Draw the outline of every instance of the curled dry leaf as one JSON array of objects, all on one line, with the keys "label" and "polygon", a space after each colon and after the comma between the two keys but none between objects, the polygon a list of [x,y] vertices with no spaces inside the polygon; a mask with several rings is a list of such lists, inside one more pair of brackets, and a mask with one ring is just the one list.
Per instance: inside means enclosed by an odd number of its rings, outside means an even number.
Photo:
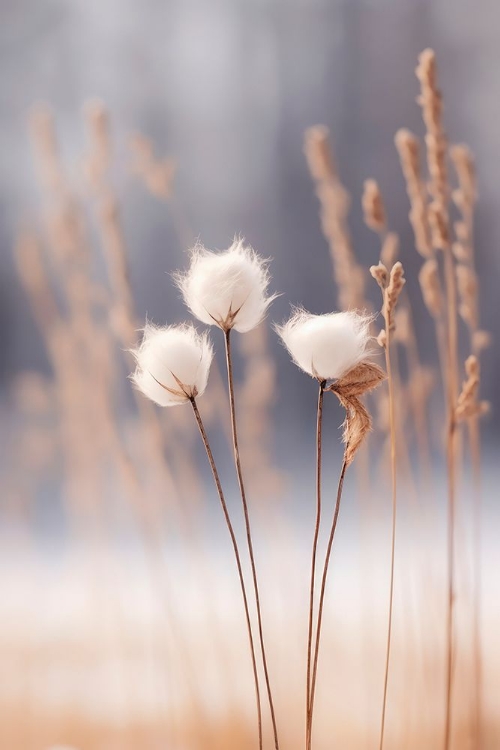
[{"label": "curled dry leaf", "polygon": [[338,394],[341,393],[343,397],[359,396],[372,390],[378,386],[386,377],[385,372],[376,364],[369,362],[362,362],[347,372],[345,375],[330,386],[331,390]]},{"label": "curled dry leaf", "polygon": [[365,437],[371,429],[372,420],[366,408],[358,398],[354,396],[348,399],[337,393],[340,402],[344,407],[346,411],[346,417],[344,422],[343,441],[345,445],[344,458],[347,467],[351,464],[358,449],[361,445]]},{"label": "curled dry leaf", "polygon": [[363,362],[353,368],[341,378],[331,385],[327,390],[333,391],[346,411],[346,418],[344,424],[343,441],[345,445],[345,452],[344,456],[347,466],[353,461],[355,454],[371,428],[372,420],[364,405],[358,397],[374,389],[386,378],[386,374],[378,365],[368,362]]}]

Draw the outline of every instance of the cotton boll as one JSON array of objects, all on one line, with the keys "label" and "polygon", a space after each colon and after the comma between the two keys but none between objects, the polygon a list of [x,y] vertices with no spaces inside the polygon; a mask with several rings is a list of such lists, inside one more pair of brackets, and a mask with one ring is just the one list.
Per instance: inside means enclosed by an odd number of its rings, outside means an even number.
[{"label": "cotton boll", "polygon": [[212,346],[207,336],[198,334],[195,328],[191,325],[159,327],[147,323],[142,342],[139,348],[133,352],[137,363],[137,368],[132,377],[135,386],[146,396],[161,406],[171,406],[184,403],[192,398],[203,394],[206,387],[213,354]]},{"label": "cotton boll", "polygon": [[240,332],[246,332],[256,327],[264,318],[268,308],[275,296],[266,296],[270,278],[265,261],[249,247],[245,247],[242,240],[236,240],[228,250],[218,253],[209,252],[202,245],[193,248],[190,269],[184,274],[176,274],[176,281],[181,290],[185,303],[196,318],[209,325],[217,325],[225,331],[233,328]]},{"label": "cotton boll", "polygon": [[283,326],[277,327],[277,331],[296,364],[307,373],[320,380],[338,379],[368,356],[367,346],[370,339],[369,332],[370,317],[354,312],[343,312],[320,315],[314,315],[302,310],[297,310]]}]

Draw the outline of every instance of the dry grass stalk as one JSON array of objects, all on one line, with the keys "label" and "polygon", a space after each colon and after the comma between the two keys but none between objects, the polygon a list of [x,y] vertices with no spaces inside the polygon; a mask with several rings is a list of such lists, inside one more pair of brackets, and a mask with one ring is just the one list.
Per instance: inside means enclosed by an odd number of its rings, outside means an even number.
[{"label": "dry grass stalk", "polygon": [[414,232],[416,249],[422,257],[429,258],[433,255],[427,211],[427,198],[425,186],[421,176],[419,140],[409,131],[405,129],[400,129],[395,136],[395,143],[398,151],[403,172],[405,178],[407,191],[410,202],[410,209],[409,218]]},{"label": "dry grass stalk", "polygon": [[453,666],[454,632],[456,488],[457,436],[456,407],[458,395],[458,342],[456,273],[449,228],[449,203],[451,192],[449,185],[446,161],[448,146],[442,120],[442,97],[437,85],[436,61],[434,51],[427,49],[421,53],[416,71],[420,84],[420,104],[426,129],[426,142],[427,162],[430,179],[429,191],[433,200],[429,207],[429,212],[434,248],[443,250],[446,297],[446,356],[447,431],[448,511],[448,605],[446,687],[446,711],[444,741],[445,750],[449,749],[451,741],[452,716]]},{"label": "dry grass stalk", "polygon": [[429,189],[430,194],[442,213],[446,224],[448,220],[449,187],[446,162],[447,142],[442,123],[442,113],[443,107],[442,96],[437,84],[436,60],[434,50],[426,49],[421,53],[416,71],[417,77],[420,83],[420,95],[418,101],[421,107],[426,130],[425,140],[426,144],[427,164],[430,178]]},{"label": "dry grass stalk", "polygon": [[[138,324],[130,281],[127,250],[124,239],[118,203],[111,183],[112,149],[109,115],[102,102],[92,101],[84,108],[88,143],[85,165],[88,184],[96,206],[97,225],[100,236],[113,296],[113,302],[110,312],[112,328],[122,350],[127,351],[136,344]],[[201,495],[201,482],[197,480],[198,473],[190,458],[191,452],[184,449],[192,434],[191,422],[187,420],[185,412],[181,410],[182,428],[176,440],[171,440],[167,432],[166,441],[163,434],[166,429],[153,405],[134,392],[143,439],[147,444],[146,461],[152,465],[146,475],[149,481],[154,481],[149,494],[154,498],[160,485],[163,494],[168,487],[168,498],[175,513],[180,515],[183,523],[188,520],[186,514]],[[168,462],[165,462],[165,442],[167,442],[169,455],[177,471],[178,489],[174,489],[175,482]],[[162,514],[160,505],[156,505],[154,513]],[[179,489],[183,490],[184,498],[179,502]]]},{"label": "dry grass stalk", "polygon": [[338,176],[329,142],[329,130],[323,126],[315,126],[308,129],[305,135],[304,148],[310,173],[315,183],[316,191],[321,207],[321,218],[323,233],[328,242],[338,294],[338,309],[369,309],[365,297],[365,271],[356,261],[347,224],[350,202],[349,196]]},{"label": "dry grass stalk", "polygon": [[[103,315],[118,323],[118,343],[128,345],[136,336],[132,297],[129,287],[126,259],[116,203],[108,180],[110,138],[106,135],[107,118],[101,105],[94,104],[87,112],[91,149],[86,159],[94,166],[87,168],[87,178],[92,178],[91,187],[101,212],[103,244],[109,249],[110,273],[116,295],[115,304],[92,280],[89,270],[91,253],[87,243],[81,211],[64,179],[62,166],[58,163],[51,167],[51,160],[57,157],[57,148],[45,155],[46,130],[54,125],[44,109],[43,116],[43,138],[38,139],[37,111],[32,126],[39,163],[62,178],[49,184],[55,186],[47,201],[51,212],[47,219],[50,254],[55,281],[61,288],[66,318],[61,314],[46,330],[47,347],[54,365],[61,418],[62,443],[65,453],[67,488],[65,495],[78,519],[92,510],[94,526],[103,523],[104,509],[101,503],[90,509],[84,509],[90,499],[100,500],[106,475],[116,467],[121,485],[119,496],[131,501],[135,515],[141,522],[148,562],[154,574],[163,555],[162,543],[164,511],[160,499],[165,494],[173,501],[180,496],[165,460],[161,427],[153,408],[145,420],[143,411],[144,426],[133,455],[140,462],[142,473],[130,461],[124,442],[126,434],[115,415],[115,384],[119,376],[114,369],[123,345],[117,350],[108,331],[101,323]],[[184,675],[194,706],[198,699],[194,668],[189,666],[189,658],[183,658]],[[202,593],[206,597],[208,613],[213,612],[213,599],[210,595],[209,575]],[[177,653],[186,655],[180,631],[174,635]],[[164,598],[171,628],[175,624],[169,596]],[[185,519],[186,502],[176,520]],[[203,549],[199,546],[193,559],[198,562]],[[221,640],[214,629],[214,644]],[[165,589],[165,570],[160,578]],[[192,532],[188,538],[195,544]],[[56,143],[55,134],[50,141]]]},{"label": "dry grass stalk", "polygon": [[[389,277],[386,268],[392,268],[396,265],[399,248],[399,239],[397,233],[388,231],[385,209],[382,194],[375,180],[367,180],[364,184],[364,192],[362,201],[365,224],[379,235],[381,247],[380,262],[375,273],[375,277],[384,290]],[[427,239],[427,218],[424,199],[421,194],[423,187],[419,176],[418,147],[414,147],[411,138],[406,135],[406,131],[400,131],[399,138],[403,158],[408,162],[407,169],[410,181],[409,193],[414,197],[414,202],[421,207],[420,215],[426,219],[416,222],[416,233],[423,233],[423,245]],[[406,315],[405,331],[399,331],[396,340],[405,347],[411,370],[420,366],[417,343],[412,323],[410,301],[406,295],[404,299]],[[425,403],[412,401],[413,412],[418,436],[419,451],[423,469],[427,472],[429,459],[427,427],[425,415]],[[405,438],[405,428],[404,421],[399,410],[397,417],[398,442],[405,457],[406,468],[411,475],[409,453]],[[377,336],[378,343],[384,348],[386,340],[386,333],[383,329]],[[399,372],[395,372],[392,385],[399,387]],[[398,370],[398,361],[396,357],[392,368]],[[388,302],[393,293],[392,288],[387,295]],[[396,394],[396,401],[400,402],[399,394]],[[394,278],[391,287],[398,283]]]},{"label": "dry grass stalk", "polygon": [[371,274],[378,284],[382,292],[382,313],[385,324],[384,334],[379,340],[380,345],[384,348],[388,382],[389,404],[389,419],[391,454],[392,513],[391,555],[390,574],[389,608],[384,685],[379,749],[383,750],[384,740],[388,684],[391,649],[393,609],[395,562],[397,512],[397,438],[395,404],[395,390],[392,370],[391,351],[392,337],[396,328],[395,319],[396,306],[405,283],[403,265],[399,261],[394,264],[389,273],[383,264],[370,267]]},{"label": "dry grass stalk", "polygon": [[[68,321],[61,317],[46,333],[48,346],[56,371],[61,379],[61,393],[68,393],[61,406],[67,428],[73,439],[64,442],[67,450],[73,453],[74,460],[68,456],[69,465],[78,465],[85,454],[93,470],[85,471],[84,487],[92,476],[97,482],[96,469],[101,464],[104,445],[95,440],[90,445],[82,439],[88,429],[90,433],[97,431],[91,425],[104,419],[104,425],[96,432],[104,442],[113,433],[104,428],[114,421],[106,418],[108,413],[105,392],[109,387],[108,377],[109,367],[98,366],[99,344],[103,334],[96,329],[93,306],[97,295],[87,276],[90,254],[86,242],[82,219],[64,176],[64,171],[59,161],[54,126],[49,112],[44,108],[33,112],[31,127],[42,183],[45,187],[49,213],[45,218],[52,268],[65,292],[64,306]],[[125,486],[133,481],[129,461],[120,446],[116,454],[119,469]],[[105,346],[102,351],[109,360],[109,349]],[[86,377],[89,369],[95,374],[92,379]],[[57,179],[47,179],[47,175],[57,175]],[[68,353],[74,347],[73,355]]]},{"label": "dry grass stalk", "polygon": [[[141,491],[134,505],[146,543],[148,561],[153,573],[162,562],[165,530],[163,524],[165,500],[192,551],[192,563],[205,571],[209,570],[206,552],[200,541],[198,525],[200,515],[197,511],[204,496],[204,487],[193,458],[192,445],[196,436],[196,431],[184,410],[177,410],[172,420],[161,419],[154,405],[135,392],[140,430],[141,463],[147,467]],[[91,102],[85,110],[88,139],[88,148],[86,160],[89,186],[96,205],[97,224],[102,243],[114,300],[110,315],[121,352],[137,344],[137,317],[128,267],[128,255],[123,232],[119,207],[112,185],[112,143],[108,113],[102,102]],[[223,649],[217,624],[213,593],[214,581],[206,571],[202,595],[205,601],[210,630],[215,649],[221,654]],[[200,700],[197,690],[194,665],[186,651],[182,633],[176,630],[173,634],[177,649],[183,654],[187,682],[193,704],[200,710]],[[165,602],[173,627],[175,622],[167,595]],[[221,658],[221,669],[227,672],[225,662]]]},{"label": "dry grass stalk", "polygon": [[[474,545],[473,554],[474,603],[473,606],[473,640],[475,681],[474,730],[475,740],[479,747],[482,743],[482,654],[481,631],[481,590],[482,586],[481,565],[481,515],[482,511],[481,464],[481,440],[479,422],[481,414],[481,405],[473,406],[479,385],[479,363],[478,359],[481,349],[489,344],[488,334],[480,329],[479,319],[478,284],[475,268],[474,233],[474,214],[477,197],[476,175],[473,155],[466,145],[452,145],[449,151],[458,181],[458,186],[452,193],[453,200],[460,213],[461,219],[455,223],[456,241],[453,246],[455,256],[459,262],[456,268],[458,292],[460,303],[459,312],[469,331],[471,357],[466,362],[466,373],[468,377],[459,396],[457,414],[459,421],[463,416],[462,410],[470,407],[471,411],[467,419],[467,428],[474,481],[475,495],[473,510]],[[483,410],[487,408],[486,404],[482,404]]]}]

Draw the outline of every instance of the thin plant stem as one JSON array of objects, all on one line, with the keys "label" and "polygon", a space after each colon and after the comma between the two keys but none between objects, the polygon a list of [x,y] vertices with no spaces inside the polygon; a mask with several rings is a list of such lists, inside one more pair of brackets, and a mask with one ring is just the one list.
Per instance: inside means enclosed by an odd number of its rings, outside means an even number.
[{"label": "thin plant stem", "polygon": [[316,518],[312,549],[310,585],[309,612],[307,650],[306,714],[306,747],[308,746],[310,730],[310,715],[309,711],[311,695],[311,672],[313,625],[315,580],[317,549],[321,518],[321,485],[322,463],[322,432],[324,389],[326,381],[322,381],[319,386],[317,410],[317,423],[316,436],[317,440],[316,453]]},{"label": "thin plant stem", "polygon": [[481,750],[482,746],[482,656],[481,633],[481,586],[482,582],[481,569],[481,533],[482,499],[481,468],[481,450],[478,417],[472,417],[468,423],[469,436],[472,462],[474,489],[473,524],[473,569],[474,591],[473,614],[473,643],[475,688],[474,709],[474,717],[475,739],[477,749]]},{"label": "thin plant stem", "polygon": [[390,432],[391,448],[391,476],[392,498],[392,520],[389,600],[388,622],[383,695],[379,749],[383,750],[387,701],[392,634],[394,587],[395,561],[397,514],[397,483],[396,464],[397,460],[396,443],[396,428],[394,394],[394,384],[392,376],[390,349],[391,339],[389,323],[386,328],[385,360],[388,379]]},{"label": "thin plant stem", "polygon": [[453,669],[454,629],[455,550],[456,500],[456,411],[458,385],[457,380],[457,343],[458,339],[457,320],[457,293],[454,261],[451,247],[448,245],[444,250],[444,268],[446,289],[447,307],[447,390],[448,397],[447,412],[447,448],[448,498],[448,525],[447,558],[448,578],[446,647],[446,706],[444,744],[445,750],[450,750],[451,740]]},{"label": "thin plant stem", "polygon": [[252,539],[248,506],[242,473],[238,442],[232,362],[230,333],[232,329],[227,329],[225,333],[225,344],[229,399],[235,465],[242,502],[244,515],[247,543],[251,566],[252,576],[257,612],[259,637],[262,655],[263,667],[272,723],[275,750],[279,750],[279,744],[276,719],[268,668],[263,630],[260,598]]},{"label": "thin plant stem", "polygon": [[223,492],[219,476],[213,455],[205,429],[195,399],[191,397],[191,403],[202,441],[205,449],[212,473],[228,530],[230,535],[237,567],[241,590],[243,598],[247,627],[250,645],[252,664],[255,686],[258,717],[259,750],[263,749],[262,728],[262,718],[260,692],[257,667],[248,601],[239,551],[235,534]]},{"label": "thin plant stem", "polygon": [[[474,496],[473,512],[473,652],[475,689],[473,715],[475,743],[478,750],[482,750],[483,745],[482,716],[483,665],[481,627],[482,601],[482,574],[481,555],[482,533],[482,496],[481,459],[481,438],[479,420],[477,416],[473,416],[468,421],[467,425],[471,458]],[[473,212],[468,215],[469,237],[473,236],[474,229]],[[475,347],[473,332],[471,338],[471,352],[479,356],[479,352]]]},{"label": "thin plant stem", "polygon": [[339,515],[343,487],[347,465],[347,460],[346,458],[348,446],[346,445],[343,461],[338,484],[336,501],[333,519],[325,558],[321,585],[316,632],[311,690],[309,713],[309,728],[307,750],[311,750],[313,722],[313,714],[317,674],[321,633],[327,577],[332,548]]}]

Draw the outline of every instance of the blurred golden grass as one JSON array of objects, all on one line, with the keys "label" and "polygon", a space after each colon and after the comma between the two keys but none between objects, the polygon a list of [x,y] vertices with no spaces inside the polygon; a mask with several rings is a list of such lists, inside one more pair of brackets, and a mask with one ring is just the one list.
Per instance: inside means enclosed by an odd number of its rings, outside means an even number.
[{"label": "blurred golden grass", "polygon": [[[87,750],[142,748],[243,750],[257,746],[240,619],[220,614],[222,577],[206,540],[204,482],[194,458],[195,428],[182,408],[165,415],[139,396],[129,405],[127,350],[136,344],[138,323],[113,168],[113,141],[106,107],[94,101],[85,110],[87,141],[77,181],[61,159],[53,116],[45,106],[32,111],[31,132],[40,185],[41,215],[21,231],[15,249],[19,275],[52,366],[51,378],[27,372],[13,384],[14,420],[6,463],[3,520],[21,523],[26,560],[34,559],[36,507],[43,487],[62,499],[68,521],[70,550],[83,543],[93,571],[94,605],[76,638],[50,640],[37,626],[45,620],[34,606],[22,628],[0,621],[0,661],[5,667],[0,702],[0,737],[6,750],[42,750],[57,742]],[[451,579],[448,618],[451,740],[444,743],[454,750],[494,750],[500,737],[500,716],[492,697],[500,691],[498,655],[492,646],[488,609],[481,615],[481,513],[479,412],[463,409],[465,396],[478,400],[480,355],[489,338],[480,326],[478,283],[474,266],[475,177],[472,156],[464,146],[447,147],[433,54],[426,50],[419,63],[428,176],[421,167],[419,140],[405,129],[397,134],[396,143],[407,185],[415,245],[423,260],[420,276],[424,302],[435,323],[438,365],[433,369],[419,356],[420,332],[409,293],[403,292],[394,319],[392,351],[399,480],[402,491],[404,561],[397,557],[394,644],[389,675],[386,750],[442,749],[445,706],[443,541],[437,504],[440,484],[429,456],[442,442],[428,408],[438,371],[448,402],[448,452],[451,482],[448,550]],[[313,746],[316,750],[373,748],[379,733],[388,572],[376,576],[371,555],[387,555],[389,546],[374,517],[385,518],[390,427],[387,394],[381,391],[374,404],[379,422],[369,448],[358,461],[363,533],[369,543],[359,567],[361,602],[345,592],[330,592],[329,618]],[[258,529],[268,560],[280,560],[286,569],[288,616],[275,611],[268,636],[274,671],[278,674],[277,707],[285,749],[303,748],[302,611],[290,603],[305,559],[299,548],[309,529],[298,532],[275,500],[287,484],[273,457],[272,405],[278,386],[266,326],[240,339],[244,381],[237,385],[241,428],[241,451],[250,496],[260,500]],[[358,263],[348,229],[350,198],[336,167],[326,127],[316,126],[305,133],[305,153],[320,205],[321,223],[330,252],[339,307],[370,309],[367,270]],[[148,583],[156,594],[159,611],[144,631],[135,628],[133,606],[115,597],[115,565],[99,567],[103,557],[114,554],[116,537],[131,530],[138,537]],[[180,243],[188,246],[193,238],[174,191],[176,165],[172,159],[158,159],[148,139],[137,135],[132,142],[131,169],[151,194],[171,211]],[[391,268],[401,254],[376,181],[369,180],[363,198],[366,224],[380,236],[380,259]],[[95,697],[117,690],[127,697],[117,717],[86,710],[87,696],[77,690],[82,668],[96,667]],[[230,442],[230,425],[221,373],[215,370],[203,406],[205,422]],[[134,702],[137,674],[126,665],[132,652],[165,681],[145,717]],[[467,458],[473,465],[474,487],[455,522],[454,466],[466,452],[456,434],[465,415],[469,443]],[[200,608],[191,624],[175,580],[178,561],[167,545],[183,548],[182,561],[199,585]],[[55,680],[60,691],[74,692],[74,700],[51,706],[51,668],[59,665],[67,680]],[[268,567],[265,578],[266,607],[285,582],[273,576]],[[116,674],[99,678],[98,664],[108,653],[116,657]],[[473,384],[461,365],[470,354],[477,358]],[[104,634],[96,626],[107,601],[111,615]],[[483,662],[482,631],[489,630],[487,659]],[[35,601],[37,577],[24,591]],[[106,277],[96,272],[96,258],[105,261]],[[164,697],[165,683],[174,691],[173,706]],[[458,384],[467,375],[465,395],[460,401]],[[64,610],[64,587],[60,599],[53,611]],[[449,177],[448,152],[457,177]],[[376,476],[378,491],[369,491]],[[420,547],[411,546],[416,533]]]}]

